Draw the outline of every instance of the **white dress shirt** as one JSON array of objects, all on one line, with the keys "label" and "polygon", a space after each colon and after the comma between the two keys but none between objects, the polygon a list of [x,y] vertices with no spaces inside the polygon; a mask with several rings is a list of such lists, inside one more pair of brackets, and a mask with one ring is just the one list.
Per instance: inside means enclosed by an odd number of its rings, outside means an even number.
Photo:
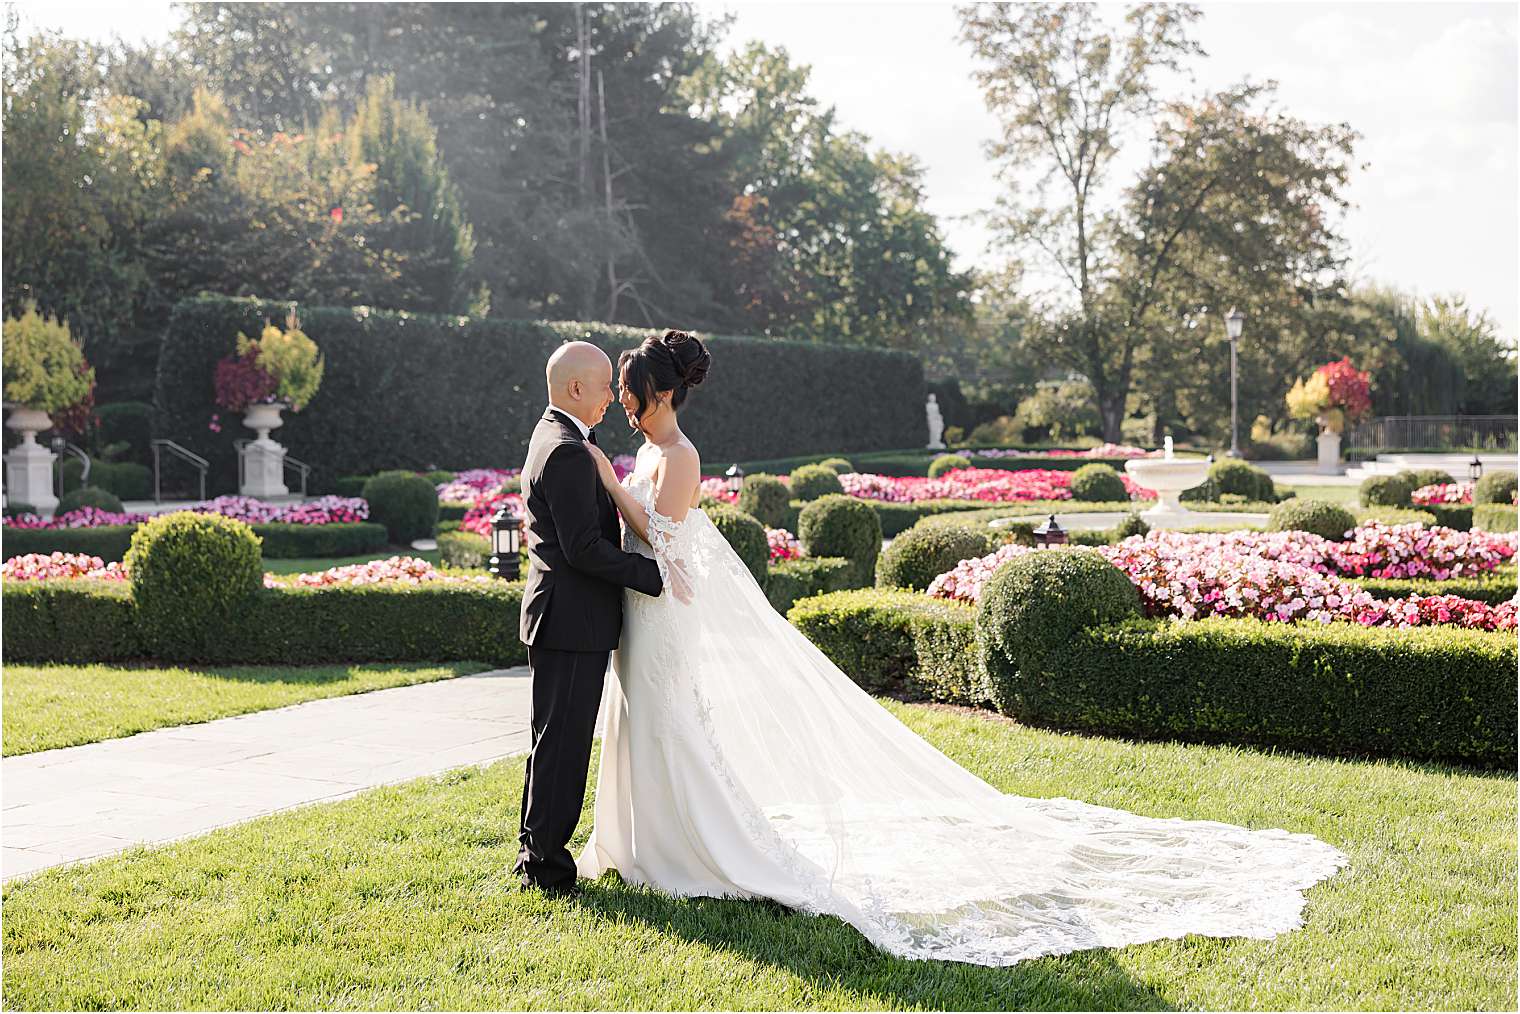
[{"label": "white dress shirt", "polygon": [[582,434],[584,440],[589,438],[590,427],[572,413],[565,409],[551,404],[547,407],[570,419]]}]

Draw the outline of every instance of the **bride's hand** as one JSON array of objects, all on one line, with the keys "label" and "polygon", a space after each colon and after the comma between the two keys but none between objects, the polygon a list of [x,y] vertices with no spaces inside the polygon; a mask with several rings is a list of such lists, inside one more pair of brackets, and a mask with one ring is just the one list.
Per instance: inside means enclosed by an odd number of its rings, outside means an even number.
[{"label": "bride's hand", "polygon": [[597,446],[584,439],[582,444],[590,452],[597,467],[600,479],[605,487],[610,488],[620,485],[616,472],[603,451]]}]

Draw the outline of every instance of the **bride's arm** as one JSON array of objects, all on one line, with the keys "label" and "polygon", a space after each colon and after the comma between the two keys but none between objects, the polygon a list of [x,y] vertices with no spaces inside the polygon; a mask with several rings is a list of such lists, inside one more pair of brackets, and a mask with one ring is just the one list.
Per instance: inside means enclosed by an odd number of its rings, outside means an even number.
[{"label": "bride's arm", "polygon": [[[668,451],[655,476],[656,492],[655,510],[677,524],[683,521],[696,498],[696,491],[700,485],[700,461],[695,452],[688,448],[677,446]],[[644,507],[617,479],[615,471],[600,448],[585,442],[597,463],[602,482],[624,520],[645,544],[651,543],[648,531],[649,517]]]}]

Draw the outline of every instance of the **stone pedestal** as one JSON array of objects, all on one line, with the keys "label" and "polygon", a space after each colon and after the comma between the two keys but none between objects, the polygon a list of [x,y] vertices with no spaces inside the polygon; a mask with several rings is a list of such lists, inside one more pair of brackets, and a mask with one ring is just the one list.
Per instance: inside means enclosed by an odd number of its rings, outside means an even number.
[{"label": "stone pedestal", "polygon": [[36,434],[52,427],[48,414],[35,409],[17,408],[6,422],[6,426],[22,434],[22,442],[6,455],[10,483],[6,491],[8,501],[31,504],[40,515],[52,516],[59,501],[54,492],[53,468],[57,455],[36,442]]},{"label": "stone pedestal", "polygon": [[243,448],[243,482],[240,488],[240,495],[259,498],[289,496],[289,490],[283,479],[286,449],[268,436],[270,430],[282,425],[280,414],[283,404],[252,405],[245,415],[244,424],[257,432],[258,437]]},{"label": "stone pedestal", "polygon": [[1341,462],[1340,458],[1341,442],[1341,434],[1330,431],[1321,431],[1317,439],[1318,455],[1316,471],[1318,474],[1333,475],[1341,475]]}]

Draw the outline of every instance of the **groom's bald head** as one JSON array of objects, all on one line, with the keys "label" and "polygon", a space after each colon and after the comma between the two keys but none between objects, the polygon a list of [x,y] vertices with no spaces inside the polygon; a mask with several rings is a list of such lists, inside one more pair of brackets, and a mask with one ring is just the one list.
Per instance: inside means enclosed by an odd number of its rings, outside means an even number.
[{"label": "groom's bald head", "polygon": [[551,355],[546,366],[546,379],[550,404],[572,414],[589,426],[595,426],[602,418],[613,397],[611,387],[613,372],[611,361],[601,349],[588,342],[577,341],[563,344]]}]

